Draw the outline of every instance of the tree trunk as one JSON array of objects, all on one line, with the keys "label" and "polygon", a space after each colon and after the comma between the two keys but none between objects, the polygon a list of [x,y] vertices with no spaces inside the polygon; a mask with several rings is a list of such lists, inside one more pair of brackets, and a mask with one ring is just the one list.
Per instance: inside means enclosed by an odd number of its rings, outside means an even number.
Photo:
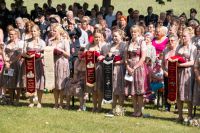
[{"label": "tree trunk", "polygon": [[111,5],[111,0],[103,0],[102,2],[102,6],[106,8],[106,13],[108,10],[108,6]]}]

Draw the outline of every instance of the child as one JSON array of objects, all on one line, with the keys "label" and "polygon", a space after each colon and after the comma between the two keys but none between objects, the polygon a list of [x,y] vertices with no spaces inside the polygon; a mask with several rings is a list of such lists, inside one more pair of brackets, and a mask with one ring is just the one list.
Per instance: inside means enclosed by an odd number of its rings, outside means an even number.
[{"label": "child", "polygon": [[80,105],[78,111],[80,111],[84,110],[84,103],[85,103],[83,98],[84,96],[85,79],[85,72],[86,70],[84,57],[83,59],[82,57],[84,50],[84,48],[80,48],[80,50],[78,52],[78,58],[75,60],[74,65],[74,73],[73,78],[68,81],[67,81],[64,95],[66,95],[67,104],[66,109],[69,109],[70,105],[70,100],[72,96],[77,96],[79,99]]},{"label": "child", "polygon": [[150,87],[153,92],[156,92],[157,90],[162,88],[163,87],[164,87],[163,72],[161,65],[161,60],[157,60],[159,61],[156,61],[156,64],[154,68],[153,69],[151,76],[151,82]]},{"label": "child", "polygon": [[[163,88],[164,86],[164,81],[163,74],[164,74],[163,70],[161,66],[162,62],[162,60],[157,60],[155,66],[152,71],[151,76],[151,80],[150,87],[152,92],[157,93],[158,90]],[[154,103],[157,104],[157,99],[155,99]]]}]

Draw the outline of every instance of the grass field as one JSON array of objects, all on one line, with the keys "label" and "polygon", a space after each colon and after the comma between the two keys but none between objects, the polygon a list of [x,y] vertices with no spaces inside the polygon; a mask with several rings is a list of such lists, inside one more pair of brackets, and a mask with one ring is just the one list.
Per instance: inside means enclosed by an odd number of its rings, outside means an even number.
[{"label": "grass field", "polygon": [[[110,110],[111,105],[108,104],[103,106],[104,109],[102,113],[91,113],[92,106],[91,102],[87,102],[87,111],[83,112],[76,112],[78,102],[75,103],[75,108],[69,111],[65,110],[56,110],[52,109],[53,105],[53,94],[45,94],[43,98],[44,107],[40,109],[34,108],[27,108],[28,100],[25,101],[23,100],[20,101],[21,105],[20,107],[6,106],[0,106],[0,133],[136,133],[147,133],[145,132],[152,133],[199,133],[200,129],[196,127],[191,127],[176,123],[175,118],[178,116],[172,112],[161,112],[156,109],[151,105],[147,105],[145,111],[144,109],[144,114],[148,114],[151,116],[148,118],[135,118],[129,116],[132,112],[132,108],[130,102],[126,103],[126,116],[120,117],[121,116],[109,118],[104,116],[106,112]],[[198,108],[198,115],[200,112]]]},{"label": "grass field", "polygon": [[[149,6],[153,6],[154,10],[155,13],[159,14],[160,12],[164,12],[169,9],[173,9],[175,14],[179,15],[184,12],[186,13],[189,18],[189,12],[190,8],[196,8],[199,13],[197,14],[197,18],[200,19],[200,0],[172,0],[172,2],[167,2],[167,0],[163,0],[165,1],[165,5],[163,5],[163,6],[156,3],[156,0],[112,0],[112,5],[116,6],[115,7],[115,11],[121,10],[123,13],[127,15],[127,12],[128,8],[132,7],[134,9],[138,9],[141,13],[142,14],[146,15],[146,8]],[[89,5],[90,10],[92,8],[94,4],[102,5],[102,0],[52,0],[54,6],[59,3],[66,3],[67,5],[68,6],[74,2],[78,2],[82,4],[84,2],[88,2],[90,6]],[[33,3],[39,3],[40,6],[42,6],[44,2],[48,1],[46,0],[33,0],[35,1],[27,0],[23,0],[25,1],[24,3],[28,8],[29,12],[32,8],[33,10]],[[8,8],[10,4],[10,3],[14,1],[12,0],[6,0],[7,4]]]}]

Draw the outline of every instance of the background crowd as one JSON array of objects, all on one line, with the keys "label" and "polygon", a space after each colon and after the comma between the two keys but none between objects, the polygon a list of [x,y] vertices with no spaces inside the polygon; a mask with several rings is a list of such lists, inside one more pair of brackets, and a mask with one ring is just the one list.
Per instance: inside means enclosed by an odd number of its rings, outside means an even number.
[{"label": "background crowd", "polygon": [[[30,100],[29,107],[34,107],[34,97],[38,98],[37,108],[42,108],[42,97],[45,87],[43,51],[46,46],[51,46],[55,47],[54,54],[55,78],[55,88],[53,91],[55,102],[54,108],[70,108],[70,101],[72,96],[78,96],[80,103],[79,111],[84,110],[85,104],[88,94],[92,94],[93,108],[93,112],[100,112],[102,103],[104,90],[103,85],[103,75],[102,60],[107,56],[114,56],[113,77],[113,95],[112,110],[118,104],[123,107],[124,101],[129,95],[132,99],[134,111],[132,116],[137,117],[142,116],[142,108],[151,100],[157,101],[157,93],[163,92],[163,99],[166,111],[170,111],[171,105],[167,102],[168,86],[168,61],[178,61],[178,79],[177,106],[179,115],[178,120],[182,122],[183,118],[182,110],[184,101],[188,106],[188,116],[191,120],[192,114],[193,106],[200,106],[200,100],[200,29],[199,20],[195,18],[197,11],[195,8],[190,9],[190,17],[183,13],[179,16],[173,13],[173,10],[168,10],[159,14],[154,14],[153,9],[150,5],[147,9],[147,16],[140,14],[139,10],[130,8],[126,17],[122,11],[115,11],[114,6],[110,5],[107,11],[105,7],[99,7],[96,3],[91,10],[88,9],[89,5],[87,2],[82,5],[75,3],[67,7],[66,3],[59,4],[54,8],[51,0],[46,1],[41,8],[36,2],[34,8],[29,14],[22,0],[17,0],[9,6],[12,8],[9,10],[4,0],[0,0],[0,45],[1,43],[0,56],[1,74],[0,79],[1,95],[5,95],[9,91],[10,104],[18,104],[21,92],[26,86],[24,59],[35,56],[36,60],[36,84],[37,94],[34,96],[29,96]],[[97,51],[95,66],[96,84],[92,88],[85,85],[85,81],[86,77],[85,73],[86,69],[84,55],[86,51]],[[35,50],[37,54],[31,55],[26,53],[30,50]],[[180,56],[183,60],[174,60],[170,58],[176,56]],[[63,100],[66,100],[66,105],[64,106]]]}]

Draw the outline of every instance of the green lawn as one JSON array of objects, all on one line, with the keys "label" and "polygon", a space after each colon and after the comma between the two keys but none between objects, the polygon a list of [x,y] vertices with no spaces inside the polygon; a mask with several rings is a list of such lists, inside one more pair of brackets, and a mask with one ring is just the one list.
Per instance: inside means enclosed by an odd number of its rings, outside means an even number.
[{"label": "green lawn", "polygon": [[88,101],[87,106],[89,111],[81,112],[76,112],[78,102],[75,103],[75,108],[69,111],[65,110],[56,110],[52,109],[53,105],[53,94],[45,94],[43,100],[45,107],[40,109],[34,108],[27,108],[28,100],[21,100],[20,102],[23,106],[18,107],[8,106],[0,106],[0,132],[3,133],[136,133],[134,132],[143,133],[170,133],[199,133],[200,129],[196,127],[191,127],[176,123],[175,119],[177,116],[177,114],[158,111],[151,105],[147,105],[147,107],[144,111],[144,114],[150,114],[150,118],[135,118],[129,116],[132,112],[132,108],[129,101],[126,104],[126,116],[122,117],[117,117],[109,118],[104,116],[106,112],[108,112],[111,106],[108,104],[103,106],[105,112],[99,113],[92,113],[91,110],[92,103]]},{"label": "green lawn", "polygon": [[[138,9],[141,13],[146,15],[146,8],[151,5],[154,9],[154,12],[159,14],[161,12],[165,11],[169,9],[173,9],[175,14],[179,15],[183,12],[185,12],[188,16],[189,18],[189,12],[190,8],[196,8],[198,12],[197,17],[199,20],[200,18],[200,0],[172,0],[172,2],[167,2],[167,0],[163,0],[165,1],[165,5],[162,6],[156,3],[156,0],[112,0],[112,3],[115,7],[115,11],[119,10],[123,11],[123,13],[127,14],[127,12],[128,8],[132,7],[134,9]],[[67,5],[68,6],[74,2],[78,2],[82,4],[84,2],[88,2],[90,6],[89,8],[91,9],[92,8],[94,4],[99,4],[101,7],[102,3],[102,0],[53,0],[53,4],[54,6],[59,3],[66,3]],[[28,8],[28,10],[31,10],[33,7],[33,3],[39,3],[40,6],[42,6],[44,2],[48,1],[46,0],[36,0],[32,1],[28,0],[25,0],[25,4]],[[6,0],[8,8],[9,6],[10,8],[10,3],[14,1],[12,0]]]}]

